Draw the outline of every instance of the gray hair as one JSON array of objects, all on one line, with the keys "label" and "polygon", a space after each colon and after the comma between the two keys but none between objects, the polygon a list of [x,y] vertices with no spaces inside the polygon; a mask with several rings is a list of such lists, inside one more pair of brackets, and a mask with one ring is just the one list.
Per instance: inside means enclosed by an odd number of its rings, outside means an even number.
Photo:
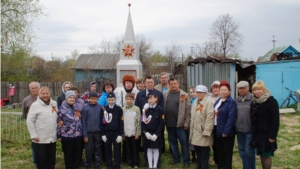
[{"label": "gray hair", "polygon": [[38,85],[38,88],[40,88],[40,84],[38,82],[34,81],[33,81],[29,83],[29,89],[31,85],[36,84]]},{"label": "gray hair", "polygon": [[166,72],[161,72],[160,74],[160,78],[162,75],[166,75],[169,79],[169,74]]}]

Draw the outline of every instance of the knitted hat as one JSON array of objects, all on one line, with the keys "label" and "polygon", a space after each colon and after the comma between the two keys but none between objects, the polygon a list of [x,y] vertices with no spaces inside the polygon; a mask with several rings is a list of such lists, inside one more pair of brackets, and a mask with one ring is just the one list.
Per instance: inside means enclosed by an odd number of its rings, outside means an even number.
[{"label": "knitted hat", "polygon": [[66,99],[71,96],[76,96],[74,91],[69,90],[69,92],[68,90],[65,94],[65,97]]},{"label": "knitted hat", "polygon": [[203,85],[198,85],[195,90],[197,91],[195,92],[200,92],[207,93],[208,91],[207,87]]},{"label": "knitted hat", "polygon": [[98,93],[94,91],[93,91],[89,93],[89,98],[93,97],[97,97],[98,99]]},{"label": "knitted hat", "polygon": [[135,85],[135,77],[134,76],[129,74],[125,74],[122,80],[123,85],[125,88],[125,82],[128,81],[132,82],[133,84],[133,88]]}]

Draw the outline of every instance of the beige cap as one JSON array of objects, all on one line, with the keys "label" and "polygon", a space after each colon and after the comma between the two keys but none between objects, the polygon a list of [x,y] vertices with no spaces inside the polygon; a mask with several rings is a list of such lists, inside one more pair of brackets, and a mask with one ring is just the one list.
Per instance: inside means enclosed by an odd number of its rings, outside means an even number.
[{"label": "beige cap", "polygon": [[237,88],[244,88],[249,86],[249,83],[246,81],[241,81],[237,84]]}]

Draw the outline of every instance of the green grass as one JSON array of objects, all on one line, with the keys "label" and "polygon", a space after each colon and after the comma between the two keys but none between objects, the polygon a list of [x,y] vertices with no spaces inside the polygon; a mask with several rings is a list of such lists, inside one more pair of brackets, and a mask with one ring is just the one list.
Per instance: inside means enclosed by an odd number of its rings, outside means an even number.
[{"label": "green grass", "polygon": [[[25,123],[21,118],[13,115],[1,115],[1,168],[18,169],[30,169],[34,168],[31,157],[31,148],[28,134],[26,138],[23,136],[27,131]],[[278,149],[275,153],[275,157],[273,159],[273,169],[300,169],[300,117],[299,112],[295,114],[288,114],[290,115],[282,114],[281,117],[281,123],[280,130],[278,136]],[[160,168],[167,169],[171,168],[174,169],[180,169],[184,167],[182,163],[171,166],[168,164],[172,161],[172,157],[168,149],[162,156],[162,167]],[[61,148],[61,143],[57,142],[56,169],[63,169],[64,165],[63,154]],[[237,142],[236,140],[233,152],[233,169],[242,169],[242,162],[237,150]],[[218,168],[213,164],[212,157],[212,151],[211,153],[210,160],[210,164],[209,168],[214,169]],[[261,169],[260,161],[259,157],[256,157],[256,163],[257,169]],[[140,154],[140,166],[144,165],[144,159],[142,154]],[[196,168],[196,164],[194,163],[190,165],[190,169]],[[122,164],[122,168],[126,168],[128,166],[126,164]],[[169,148],[168,143],[166,138],[166,147]],[[102,168],[106,168],[102,162]],[[15,133],[18,136],[11,136]],[[14,123],[18,123],[18,125],[14,125]],[[12,129],[11,132],[8,128]],[[146,167],[139,167],[142,168],[148,168]],[[294,148],[298,146],[298,149]]]},{"label": "green grass", "polygon": [[3,107],[1,107],[1,112],[22,112],[22,109],[20,108],[17,109],[13,108],[8,108],[5,106]]}]

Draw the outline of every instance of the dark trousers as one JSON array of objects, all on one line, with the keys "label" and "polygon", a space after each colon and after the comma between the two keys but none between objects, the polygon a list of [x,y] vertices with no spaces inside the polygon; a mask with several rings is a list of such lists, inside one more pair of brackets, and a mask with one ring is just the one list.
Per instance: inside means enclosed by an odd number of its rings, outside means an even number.
[{"label": "dark trousers", "polygon": [[33,143],[30,139],[32,151],[32,158],[35,165],[36,165],[36,159],[34,150],[33,145]]},{"label": "dark trousers", "polygon": [[209,157],[210,148],[208,145],[207,147],[197,146],[195,144],[195,150],[197,154],[198,159],[197,160],[198,164],[197,165],[197,169],[208,169]]},{"label": "dark trousers", "polygon": [[217,147],[217,140],[216,142],[217,138],[216,136],[217,126],[214,126],[213,132],[214,136],[214,142],[212,146],[213,152],[213,157],[215,164],[216,164],[220,163],[218,161],[218,157],[217,152],[218,154]]},{"label": "dark trousers", "polygon": [[104,151],[105,153],[105,143],[101,138],[101,153],[102,151],[101,157],[104,163],[106,162],[106,157]]},{"label": "dark trousers", "polygon": [[218,168],[227,169],[232,169],[232,159],[233,151],[234,141],[235,137],[234,136],[230,136],[228,137],[217,137],[217,144],[218,148],[217,150],[219,165],[218,163]]},{"label": "dark trousers", "polygon": [[127,159],[126,157],[129,166],[133,167],[135,166],[139,166],[139,144],[138,146],[139,141],[137,140],[135,140],[135,136],[131,136],[133,137],[125,137],[126,142],[126,146],[127,150],[131,150],[129,151],[127,151]]},{"label": "dark trousers", "polygon": [[82,144],[83,140],[81,137],[80,139],[70,140],[66,140],[62,139],[61,141],[62,145],[62,149],[64,153],[65,169],[78,169],[81,163],[82,157],[81,159],[82,151]]},{"label": "dark trousers", "polygon": [[33,143],[34,153],[35,151],[36,161],[37,169],[53,169],[55,168],[56,154],[56,144],[55,142],[53,143],[43,144]]},{"label": "dark trousers", "polygon": [[163,142],[162,147],[160,153],[160,155],[164,153],[166,149],[165,144],[165,133],[164,135],[165,130],[165,126],[164,126],[162,131],[161,134],[162,138],[161,136],[162,140],[162,144]]},{"label": "dark trousers", "polygon": [[122,141],[122,162],[126,163],[127,161],[127,157],[128,153],[127,148],[127,139],[126,139]]},{"label": "dark trousers", "polygon": [[95,156],[95,165],[96,167],[100,166],[101,156],[101,136],[100,132],[89,132],[88,135],[88,141],[89,142],[85,143],[85,149],[86,161],[86,165],[87,167],[91,167],[92,160],[93,156],[93,152]]},{"label": "dark trousers", "polygon": [[[106,143],[105,144],[106,162],[107,169],[108,168],[120,169],[121,159],[121,143],[117,143],[116,140],[119,134],[119,131],[105,131],[105,135],[107,139]],[[113,167],[112,160],[112,147],[113,145],[114,153],[114,165]]]}]

